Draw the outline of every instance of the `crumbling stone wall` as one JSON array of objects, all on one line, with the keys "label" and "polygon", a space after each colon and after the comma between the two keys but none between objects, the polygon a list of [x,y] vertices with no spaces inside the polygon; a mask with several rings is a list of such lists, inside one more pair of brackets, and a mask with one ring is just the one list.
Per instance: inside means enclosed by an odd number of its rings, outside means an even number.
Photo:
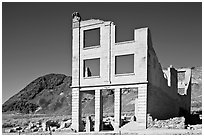
[{"label": "crumbling stone wall", "polygon": [[[158,60],[155,52],[152,46],[151,39],[151,38],[149,38],[148,44],[148,91],[147,95],[148,93],[147,101],[148,99],[147,108],[147,113],[150,113],[154,120],[155,118],[160,119],[165,119],[169,118],[178,114],[179,109],[177,106],[176,99],[177,101],[177,96],[173,93],[172,89],[168,86],[168,78],[163,72],[160,64]],[[150,34],[148,36],[150,37]]]},{"label": "crumbling stone wall", "polygon": [[177,70],[171,66],[169,67],[167,71],[163,72],[162,69],[152,45],[150,34],[150,32],[149,31],[148,46],[148,82],[147,109],[147,113],[149,113],[153,118],[154,119],[162,120],[178,116],[180,116],[181,107],[182,108],[187,111],[190,106],[189,105],[185,105],[190,99],[186,97],[182,97],[178,95],[178,89]]}]

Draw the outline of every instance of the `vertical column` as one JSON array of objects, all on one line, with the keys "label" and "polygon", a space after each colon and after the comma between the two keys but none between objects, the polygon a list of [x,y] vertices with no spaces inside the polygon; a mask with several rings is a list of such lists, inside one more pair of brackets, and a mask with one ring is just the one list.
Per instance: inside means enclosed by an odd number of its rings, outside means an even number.
[{"label": "vertical column", "polygon": [[102,130],[102,125],[103,115],[103,111],[102,96],[102,92],[101,94],[100,89],[96,89],[95,92],[95,129],[93,129],[97,132],[100,132],[98,131]]},{"label": "vertical column", "polygon": [[121,125],[121,92],[120,88],[116,88],[114,94],[114,116],[115,120],[114,127],[114,131],[118,132]]},{"label": "vertical column", "polygon": [[72,25],[72,86],[80,86],[80,22],[81,18],[79,14],[79,13],[74,12],[72,16],[73,16]]},{"label": "vertical column", "polygon": [[138,113],[138,98],[135,98],[135,115],[137,121]]},{"label": "vertical column", "polygon": [[146,129],[146,124],[147,126],[146,122],[147,108],[147,84],[141,84],[140,86],[139,84],[138,91],[138,103],[137,116],[138,128]]},{"label": "vertical column", "polygon": [[72,91],[72,129],[76,130],[78,133],[81,129],[80,130],[81,121],[81,104],[79,103],[81,103],[80,99],[81,101],[80,93],[79,88],[73,88]]}]

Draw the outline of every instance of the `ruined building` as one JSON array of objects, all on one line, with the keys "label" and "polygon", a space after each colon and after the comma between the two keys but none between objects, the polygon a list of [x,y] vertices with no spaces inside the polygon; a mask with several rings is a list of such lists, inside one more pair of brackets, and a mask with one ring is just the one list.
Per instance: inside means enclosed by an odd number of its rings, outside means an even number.
[{"label": "ruined building", "polygon": [[82,125],[81,108],[81,92],[89,92],[95,94],[95,122],[94,131],[98,132],[102,130],[103,110],[102,89],[114,89],[114,130],[119,131],[121,124],[121,89],[126,88],[137,88],[138,92],[138,96],[135,100],[135,113],[136,121],[138,126],[137,129],[147,129],[147,114],[151,115],[153,118],[164,119],[176,116],[190,114],[190,105],[191,91],[190,87],[191,83],[191,70],[189,69],[177,70],[171,66],[167,70],[163,71],[152,45],[150,30],[147,28],[142,28],[134,30],[134,40],[116,43],[115,40],[115,26],[113,22],[94,19],[82,21],[80,16],[77,12],[73,14],[72,35],[72,128],[78,132],[83,130],[81,126]]}]

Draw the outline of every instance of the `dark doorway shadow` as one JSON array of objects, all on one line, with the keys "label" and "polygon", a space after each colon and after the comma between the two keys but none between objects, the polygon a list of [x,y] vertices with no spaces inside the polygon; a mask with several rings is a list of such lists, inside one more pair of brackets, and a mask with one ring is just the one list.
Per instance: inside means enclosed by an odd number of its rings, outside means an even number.
[{"label": "dark doorway shadow", "polygon": [[199,117],[202,116],[202,111],[198,111],[197,112],[193,112],[191,115],[190,113],[189,122],[190,125],[202,124],[202,119]]}]

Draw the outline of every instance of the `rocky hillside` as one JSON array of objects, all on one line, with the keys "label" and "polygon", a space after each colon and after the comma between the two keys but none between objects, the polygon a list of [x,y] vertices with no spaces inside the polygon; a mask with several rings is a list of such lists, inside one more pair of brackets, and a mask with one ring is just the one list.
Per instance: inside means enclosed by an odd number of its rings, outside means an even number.
[{"label": "rocky hillside", "polygon": [[[50,114],[71,115],[71,87],[70,89],[71,81],[71,77],[61,74],[49,74],[38,78],[32,82],[19,92],[4,103],[2,109],[3,112],[12,113],[31,113]],[[192,110],[202,110],[202,67],[196,67],[192,69]],[[136,95],[137,90],[123,90],[122,99],[122,111],[125,112],[133,113],[134,109],[134,99]],[[94,96],[91,94],[83,94],[82,100],[82,104],[83,114],[94,114]],[[104,113],[113,113],[113,106],[114,98],[112,90],[104,90],[103,93]]]},{"label": "rocky hillside", "polygon": [[60,74],[49,74],[44,76],[40,77],[33,81],[23,89],[4,103],[2,109],[3,112],[7,112],[28,113],[51,113],[55,112],[56,113],[60,113],[66,111],[70,112],[71,110],[71,91],[70,87],[71,83],[71,77],[67,77],[66,75]]},{"label": "rocky hillside", "polygon": [[193,67],[192,70],[192,86],[191,101],[191,110],[194,111],[198,111],[202,110],[202,67]]}]

